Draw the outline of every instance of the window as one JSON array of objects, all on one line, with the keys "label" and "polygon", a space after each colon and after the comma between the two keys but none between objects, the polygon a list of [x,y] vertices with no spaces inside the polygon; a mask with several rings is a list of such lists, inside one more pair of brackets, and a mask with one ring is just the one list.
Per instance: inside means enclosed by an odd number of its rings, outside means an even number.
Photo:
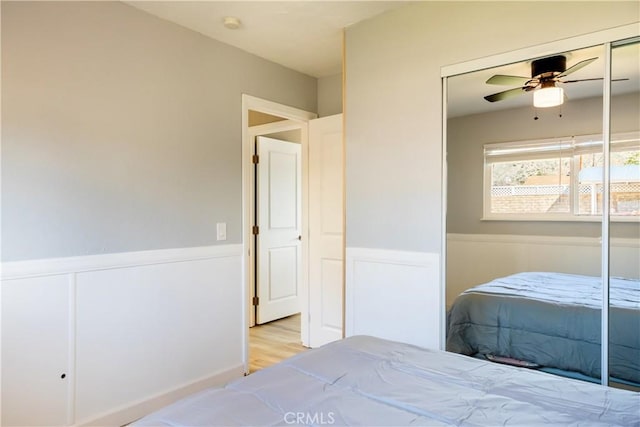
[{"label": "window", "polygon": [[[603,158],[601,137],[592,135],[558,139],[490,144],[484,145],[485,179],[484,215],[486,219],[537,219],[560,220],[591,219],[601,214],[603,187]],[[638,132],[612,135],[610,154],[610,213],[612,217],[640,218],[640,142]]]}]

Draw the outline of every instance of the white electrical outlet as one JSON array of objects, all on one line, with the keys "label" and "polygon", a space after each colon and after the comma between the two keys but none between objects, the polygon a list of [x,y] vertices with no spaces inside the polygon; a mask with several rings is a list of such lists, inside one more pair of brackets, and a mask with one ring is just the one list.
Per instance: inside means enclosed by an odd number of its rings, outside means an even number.
[{"label": "white electrical outlet", "polygon": [[219,241],[228,239],[227,238],[227,236],[226,223],[218,223],[216,224],[217,236],[217,240]]}]

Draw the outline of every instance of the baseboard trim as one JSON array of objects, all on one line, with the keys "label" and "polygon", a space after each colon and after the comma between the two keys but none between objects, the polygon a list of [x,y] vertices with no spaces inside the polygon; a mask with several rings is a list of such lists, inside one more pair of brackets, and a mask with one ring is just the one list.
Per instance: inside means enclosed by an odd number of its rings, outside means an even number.
[{"label": "baseboard trim", "polygon": [[92,271],[120,268],[135,266],[161,264],[233,256],[241,256],[243,252],[243,244],[229,244],[200,247],[178,248],[94,255],[71,257],[41,259],[9,262],[2,263],[1,279],[6,280]]},{"label": "baseboard trim", "polygon": [[76,427],[121,426],[135,421],[159,409],[185,397],[192,394],[211,387],[221,386],[232,380],[244,376],[244,363],[219,372],[213,375],[193,382],[164,393],[159,394],[139,402],[115,410],[90,420],[82,421],[73,425]]}]

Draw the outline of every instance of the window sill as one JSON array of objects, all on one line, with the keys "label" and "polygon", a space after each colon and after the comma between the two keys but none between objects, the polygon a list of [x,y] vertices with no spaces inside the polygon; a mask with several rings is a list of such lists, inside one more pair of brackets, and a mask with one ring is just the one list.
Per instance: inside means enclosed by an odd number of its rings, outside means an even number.
[{"label": "window sill", "polygon": [[[481,218],[481,221],[515,221],[544,222],[593,222],[600,223],[602,218],[599,216],[586,216],[558,215],[489,215]],[[623,223],[640,223],[640,216],[611,216],[610,218],[610,222]]]}]

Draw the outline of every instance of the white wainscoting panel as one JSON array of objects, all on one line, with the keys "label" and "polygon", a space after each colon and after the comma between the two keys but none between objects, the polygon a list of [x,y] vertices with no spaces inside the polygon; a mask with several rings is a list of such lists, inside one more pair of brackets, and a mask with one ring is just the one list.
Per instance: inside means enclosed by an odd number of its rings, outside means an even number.
[{"label": "white wainscoting panel", "polygon": [[35,277],[2,282],[2,304],[1,308],[2,340],[2,425],[8,426],[21,425],[67,425],[69,415],[69,394],[72,389],[69,369],[72,358],[69,351],[69,285],[66,275],[47,277]]},{"label": "white wainscoting panel", "polygon": [[361,248],[346,248],[345,336],[362,335],[370,335],[397,341],[401,341],[429,348],[440,348],[442,298],[440,271],[440,256],[436,253],[409,252]]},{"label": "white wainscoting panel", "polygon": [[[550,236],[506,235],[448,234],[447,241],[446,301],[449,307],[458,294],[469,288],[496,278],[523,271],[546,271],[601,276],[601,243],[599,238]],[[631,278],[640,278],[640,241],[633,239],[612,238],[610,252],[610,275]]]},{"label": "white wainscoting panel", "polygon": [[185,395],[242,375],[244,370],[243,351],[244,326],[242,271],[242,244],[196,248],[175,249],[4,263],[2,274],[2,379],[2,425],[40,425],[53,423],[57,425],[122,425]]}]

